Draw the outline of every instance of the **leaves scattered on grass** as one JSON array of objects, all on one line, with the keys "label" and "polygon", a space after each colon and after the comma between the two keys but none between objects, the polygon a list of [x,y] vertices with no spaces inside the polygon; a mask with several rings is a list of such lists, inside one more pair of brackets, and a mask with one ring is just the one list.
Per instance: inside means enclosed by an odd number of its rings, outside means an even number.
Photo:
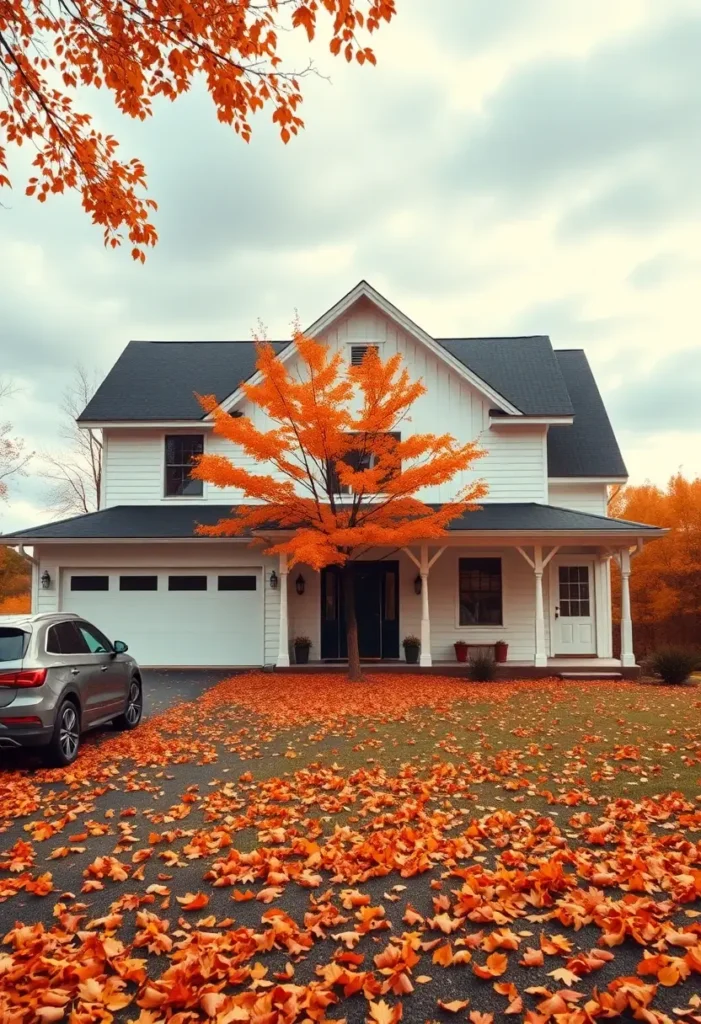
[{"label": "leaves scattered on grass", "polygon": [[[128,1019],[144,1024],[205,1020],[279,1024],[336,1019],[362,999],[369,1024],[411,1019],[415,987],[436,988],[436,1014],[489,1024],[484,993],[501,1012],[531,1021],[577,1024],[628,1014],[653,1024],[672,1020],[657,1005],[660,992],[679,988],[678,1019],[700,1021],[701,899],[700,810],[698,800],[673,788],[617,795],[614,786],[684,776],[688,795],[701,763],[701,728],[694,691],[679,694],[676,712],[650,687],[543,683],[472,686],[435,678],[386,677],[356,688],[333,676],[304,679],[254,675],[226,681],[189,706],[172,709],[132,733],[89,742],[70,770],[7,773],[0,781],[1,829],[14,839],[0,855],[0,903],[30,894],[21,914],[30,921],[9,927],[0,946],[0,1020],[13,1024],[66,1019],[73,1024]],[[275,773],[274,755],[289,748],[289,729],[295,729],[299,766]],[[82,876],[81,893],[61,892],[57,877],[75,861]],[[635,975],[616,973],[618,948],[639,948]],[[187,773],[187,764],[203,770],[174,803],[164,791]],[[459,998],[445,998],[448,978],[460,981]],[[104,892],[106,912],[91,912],[91,901]],[[100,815],[104,798],[120,805]],[[250,849],[241,840],[252,832],[258,837]]]}]

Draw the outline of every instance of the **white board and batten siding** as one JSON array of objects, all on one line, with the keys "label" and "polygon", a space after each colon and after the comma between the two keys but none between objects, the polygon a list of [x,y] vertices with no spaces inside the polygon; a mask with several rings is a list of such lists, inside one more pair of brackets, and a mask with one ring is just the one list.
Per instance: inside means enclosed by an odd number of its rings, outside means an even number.
[{"label": "white board and batten siding", "polygon": [[[178,621],[164,622],[166,616],[177,615],[184,628],[191,629],[198,624],[206,631],[225,634],[231,625],[232,645],[220,662],[213,655],[210,664],[273,664],[277,658],[279,631],[279,590],[269,587],[270,571],[278,568],[277,561],[241,543],[218,542],[199,545],[175,543],[63,545],[44,545],[35,549],[40,574],[47,570],[51,578],[50,589],[37,589],[36,612],[74,611],[82,615],[109,634],[112,611],[103,592],[70,593],[71,574],[110,576],[109,593],[118,599],[119,613],[115,612],[113,621],[121,626],[127,624],[130,604],[140,614],[133,619],[135,633],[141,633],[141,619],[150,617],[155,633],[161,633],[167,626],[172,636],[178,628]],[[201,653],[207,639],[193,643],[193,651],[178,647],[170,661],[152,660],[147,637],[141,639],[144,649],[143,664],[208,664]],[[240,599],[215,590],[217,575],[247,574],[247,570],[258,579],[255,593],[244,591]],[[208,577],[208,592],[167,593],[168,574],[202,574]],[[158,592],[119,593],[119,575],[157,574]],[[235,632],[239,622],[252,636],[250,644],[243,644],[240,652],[235,651]],[[210,612],[223,603],[221,620],[214,621]],[[129,635],[110,637],[130,642]],[[140,652],[133,646],[135,657]],[[162,650],[154,643],[153,650]]]},{"label": "white board and batten siding", "polygon": [[[333,349],[340,349],[349,360],[352,344],[378,344],[383,360],[399,351],[412,379],[422,379],[428,391],[413,405],[410,421],[401,424],[402,433],[450,433],[462,442],[476,440],[487,453],[475,463],[473,472],[460,475],[449,484],[423,489],[418,495],[423,501],[439,503],[452,500],[460,487],[479,478],[485,479],[489,487],[488,502],[548,502],[545,427],[536,425],[503,429],[490,427],[489,411],[492,404],[474,386],[364,299],[332,326],[322,338]],[[149,504],[175,500],[164,497],[164,429],[113,428],[105,430],[104,501],[106,507],[122,504]],[[206,431],[204,450],[225,455],[239,464],[252,467],[253,463],[224,439]],[[222,504],[240,502],[241,494],[232,488],[218,488],[205,483],[202,498],[189,500]],[[262,412],[244,403],[239,407],[262,429],[269,427]],[[193,423],[192,431],[197,432],[198,424]],[[293,356],[289,367],[295,369]]]},{"label": "white board and batten siding", "polygon": [[555,506],[596,515],[607,516],[608,488],[606,483],[583,483],[574,481],[570,483],[550,483],[548,493],[548,504]]}]

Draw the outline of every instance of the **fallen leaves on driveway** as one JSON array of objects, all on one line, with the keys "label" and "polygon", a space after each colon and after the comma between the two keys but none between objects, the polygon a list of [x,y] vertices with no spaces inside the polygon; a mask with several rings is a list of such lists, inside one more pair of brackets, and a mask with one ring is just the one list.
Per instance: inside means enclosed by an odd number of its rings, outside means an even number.
[{"label": "fallen leaves on driveway", "polygon": [[[467,685],[436,677],[385,676],[356,687],[335,676],[302,677],[254,674],[222,683],[191,704],[171,710],[130,733],[89,740],[71,769],[0,775],[0,829],[11,840],[0,854],[0,911],[5,922],[0,949],[0,1018],[2,1024],[132,1022],[291,1024],[345,1019],[380,1024],[419,1019],[458,1019],[487,1024],[503,1013],[537,1024],[580,1024],[619,1017],[659,1024],[675,1019],[701,1022],[701,844],[701,806],[692,785],[701,763],[701,727],[695,690],[661,691],[637,685],[538,683]],[[667,779],[684,775],[686,790],[648,786],[664,772]],[[624,705],[637,727],[614,710]],[[77,891],[63,890],[65,876]]]}]

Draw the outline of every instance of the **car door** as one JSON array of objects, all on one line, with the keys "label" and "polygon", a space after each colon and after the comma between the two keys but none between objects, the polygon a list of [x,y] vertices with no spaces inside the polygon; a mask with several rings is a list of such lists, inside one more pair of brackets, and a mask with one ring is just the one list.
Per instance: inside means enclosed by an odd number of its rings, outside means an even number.
[{"label": "car door", "polygon": [[77,628],[74,620],[66,620],[53,624],[48,628],[46,636],[46,649],[48,654],[52,656],[51,672],[56,674],[62,686],[69,684],[78,691],[81,708],[81,728],[89,728],[96,720],[95,691],[93,678],[99,671],[97,659],[89,650],[85,641]]},{"label": "car door", "polygon": [[95,708],[97,721],[114,714],[123,712],[127,702],[129,678],[129,664],[116,657],[111,642],[96,626],[84,620],[77,620],[76,625],[79,633],[95,661],[95,669],[91,683],[91,698]]}]

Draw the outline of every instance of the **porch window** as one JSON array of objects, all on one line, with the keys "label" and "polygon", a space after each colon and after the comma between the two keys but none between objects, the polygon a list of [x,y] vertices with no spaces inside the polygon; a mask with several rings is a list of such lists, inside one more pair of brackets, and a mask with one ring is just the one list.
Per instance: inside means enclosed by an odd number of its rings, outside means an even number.
[{"label": "porch window", "polygon": [[499,626],[503,624],[502,605],[502,564],[500,558],[459,558],[459,626]]},{"label": "porch window", "polygon": [[[376,464],[374,454],[359,449],[348,452],[343,461],[357,472],[373,468]],[[327,472],[330,491],[335,494],[351,494],[350,487],[341,483],[334,467],[331,463],[327,463]],[[386,436],[391,437],[398,443],[401,439],[401,432],[388,432]],[[391,479],[397,470],[387,476],[387,480]]]},{"label": "porch window", "polygon": [[174,434],[165,436],[165,496],[170,497],[195,497],[203,495],[203,481],[192,478],[193,461],[199,456],[203,454],[203,434]]}]

